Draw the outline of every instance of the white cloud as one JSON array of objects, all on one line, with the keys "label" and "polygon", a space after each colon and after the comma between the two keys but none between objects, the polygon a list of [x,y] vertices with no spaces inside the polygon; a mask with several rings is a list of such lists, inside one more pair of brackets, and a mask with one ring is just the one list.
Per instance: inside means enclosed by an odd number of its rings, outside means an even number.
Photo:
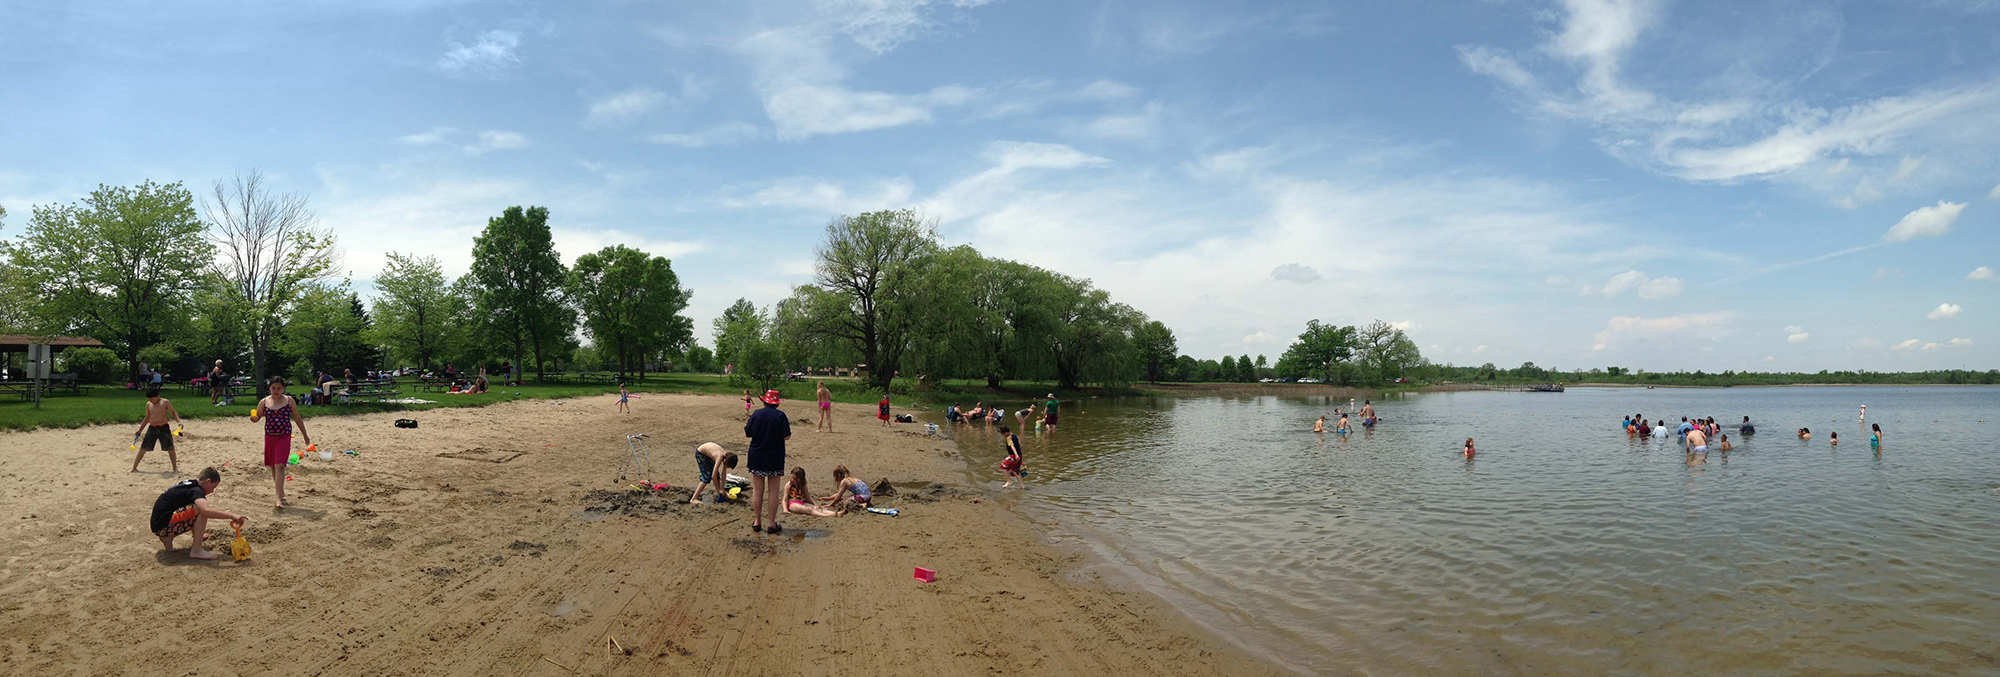
[{"label": "white cloud", "polygon": [[841,24],[839,28],[857,44],[878,54],[884,53],[903,43],[923,37],[937,26],[932,10],[934,6],[949,6],[957,8],[971,8],[988,4],[992,0],[818,0],[820,11]]},{"label": "white cloud", "polygon": [[1786,339],[1788,343],[1795,344],[1806,342],[1810,337],[1809,333],[1801,331],[1798,331],[1789,333]]},{"label": "white cloud", "polygon": [[512,67],[520,64],[521,60],[516,52],[520,42],[520,33],[513,31],[496,29],[480,34],[471,44],[453,43],[454,47],[445,53],[436,64],[437,69],[447,74],[457,76],[499,77]]},{"label": "white cloud", "polygon": [[1788,334],[1793,334],[1800,333],[1805,331],[1802,327],[1796,326],[1788,326],[1784,328],[1784,332]]},{"label": "white cloud", "polygon": [[1897,168],[1891,180],[1899,182],[1907,178],[1913,174],[1922,166],[1923,162],[1922,158],[1910,157],[1906,156],[1901,159]]},{"label": "white cloud", "polygon": [[1763,358],[1763,362],[1774,362],[1776,356],[1768,355]]},{"label": "white cloud", "polygon": [[1275,267],[1271,272],[1269,277],[1273,280],[1306,284],[1320,281],[1322,277],[1315,268],[1297,263],[1286,263]]},{"label": "white cloud", "polygon": [[756,126],[740,121],[733,121],[701,130],[688,133],[660,133],[647,137],[651,143],[696,148],[733,145],[755,139],[760,132]]},{"label": "white cloud", "polygon": [[1280,338],[1261,330],[1246,336],[1241,339],[1241,343],[1252,344],[1268,344],[1277,342]]},{"label": "white cloud", "polygon": [[1163,132],[1163,106],[1157,102],[1151,102],[1142,111],[1120,114],[1112,114],[1095,118],[1075,129],[1077,133],[1094,138],[1129,141],[1144,141],[1156,138]]},{"label": "white cloud", "polygon": [[765,96],[766,111],[782,139],[801,139],[816,135],[858,132],[932,121],[934,108],[966,105],[979,91],[962,86],[946,85],[922,94],[910,95],[851,90],[843,86],[799,84],[778,88]]},{"label": "white cloud", "polygon": [[632,119],[658,109],[667,101],[668,97],[665,93],[656,89],[642,87],[627,90],[593,102],[589,105],[589,111],[585,121],[586,126],[599,127],[615,125]]},{"label": "white cloud", "polygon": [[1391,328],[1408,333],[1418,331],[1422,329],[1422,325],[1410,320],[1403,320],[1388,323]]},{"label": "white cloud", "polygon": [[1910,351],[1919,349],[1924,345],[1922,341],[1912,338],[1891,346],[1891,350],[1902,351]]},{"label": "white cloud", "polygon": [[1962,307],[1957,305],[1948,303],[1943,303],[1931,311],[1926,317],[1933,320],[1942,319],[1951,319],[1956,317],[1961,313]]},{"label": "white cloud", "polygon": [[1881,267],[1870,278],[1877,280],[1901,279],[1904,278],[1904,272],[1899,268],[1893,268]]},{"label": "white cloud", "polygon": [[1856,348],[1869,349],[1875,349],[1882,348],[1885,344],[1880,340],[1867,337],[1863,337],[1855,340],[1852,345]]},{"label": "white cloud", "polygon": [[1563,275],[1551,275],[1546,277],[1542,281],[1542,285],[1551,288],[1568,288],[1573,284],[1573,280],[1567,276]]},{"label": "white cloud", "polygon": [[[1643,299],[1654,300],[1669,298],[1679,295],[1684,287],[1684,281],[1679,278],[1669,277],[1653,278],[1641,271],[1631,270],[1614,276],[1594,292],[1606,297],[1615,297],[1636,289],[1639,297]],[[1592,293],[1586,288],[1585,294]]]},{"label": "white cloud", "polygon": [[406,144],[423,146],[424,145],[436,145],[444,142],[447,136],[456,134],[458,130],[450,127],[435,127],[425,132],[399,137],[399,141]]},{"label": "white cloud", "polygon": [[1969,273],[1965,279],[1973,281],[1983,281],[1995,279],[1996,275],[1994,270],[1987,266],[1979,266]]},{"label": "white cloud", "polygon": [[1729,325],[1736,315],[1732,310],[1704,314],[1687,314],[1649,319],[1637,316],[1617,316],[1608,320],[1605,329],[1595,335],[1592,351],[1603,351],[1626,342],[1645,342],[1669,340],[1683,342],[1715,338],[1733,332]]},{"label": "white cloud", "polygon": [[1969,338],[1951,338],[1948,345],[1955,347],[1969,347],[1973,345],[1973,340]]},{"label": "white cloud", "polygon": [[1956,220],[1965,207],[1967,203],[1954,203],[1941,200],[1937,205],[1918,208],[1903,217],[1884,235],[1884,240],[1900,242],[1922,237],[1936,237],[1948,233]]},{"label": "white cloud", "polygon": [[1940,346],[1940,344],[1935,342],[1926,342],[1919,348],[1923,351],[1936,351]]},{"label": "white cloud", "polygon": [[466,153],[474,156],[497,150],[519,149],[530,145],[529,138],[520,133],[500,130],[487,130],[479,133],[477,141],[464,147]]},{"label": "white cloud", "polygon": [[988,173],[1009,173],[1022,169],[1068,169],[1107,165],[1110,161],[1105,158],[1085,153],[1065,144],[1033,142],[995,141],[988,144],[983,156],[995,165]]},{"label": "white cloud", "polygon": [[1996,186],[1988,193],[1987,197],[1990,199],[2000,200],[2000,184],[1996,184]]},{"label": "white cloud", "polygon": [[902,178],[877,182],[873,189],[862,193],[851,193],[838,184],[814,179],[796,178],[774,182],[745,197],[724,199],[724,205],[732,207],[765,207],[799,209],[835,214],[853,214],[908,206],[914,191],[914,184]]}]

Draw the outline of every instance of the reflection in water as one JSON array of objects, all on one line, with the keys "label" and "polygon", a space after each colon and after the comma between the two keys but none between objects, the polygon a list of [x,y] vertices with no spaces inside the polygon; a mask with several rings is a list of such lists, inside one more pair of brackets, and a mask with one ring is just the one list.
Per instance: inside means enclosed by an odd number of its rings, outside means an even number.
[{"label": "reflection in water", "polygon": [[[1062,435],[1022,435],[1033,492],[1018,498],[1026,512],[1086,540],[1207,624],[1307,670],[1382,674],[1827,673],[1993,671],[1992,631],[2000,622],[2000,469],[1984,418],[2000,407],[2000,388],[1759,388],[1719,390],[1571,389],[1567,394],[1451,393],[1376,400],[1383,424],[1348,435],[1310,433],[1312,419],[1338,404],[1323,398],[1153,398],[1065,402]],[[1690,458],[1675,438],[1628,437],[1618,427],[1626,411],[1659,418],[1752,416],[1766,433],[1731,437],[1735,450]],[[1799,440],[1784,431],[1805,426],[1858,434],[1853,403],[1866,399],[1872,421],[1906,441],[1895,456]],[[999,485],[1000,438],[984,426],[951,427],[977,479]],[[1474,460],[1460,454],[1466,436],[1481,440]]]}]

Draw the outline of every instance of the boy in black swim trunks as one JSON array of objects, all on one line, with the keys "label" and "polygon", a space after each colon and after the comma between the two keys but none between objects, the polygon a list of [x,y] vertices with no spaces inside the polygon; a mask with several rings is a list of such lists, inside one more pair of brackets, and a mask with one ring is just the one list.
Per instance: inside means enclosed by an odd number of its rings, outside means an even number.
[{"label": "boy in black swim trunks", "polygon": [[727,471],[735,469],[739,460],[735,453],[727,451],[718,444],[710,442],[700,445],[694,453],[697,461],[699,482],[696,486],[691,497],[690,504],[698,504],[704,487],[711,487],[715,490],[717,502],[727,500],[726,485]]},{"label": "boy in black swim trunks", "polygon": [[177,473],[178,469],[174,438],[168,422],[181,423],[181,419],[169,400],[159,396],[159,390],[156,385],[147,390],[146,412],[139,431],[135,433],[135,438],[143,437],[143,441],[138,442],[139,446],[132,468],[132,472],[137,472],[140,463],[146,453],[154,449],[156,444],[168,453],[172,472]]},{"label": "boy in black swim trunks", "polygon": [[241,528],[248,518],[211,507],[206,498],[219,485],[220,477],[217,469],[210,467],[202,470],[196,480],[183,480],[162,493],[156,501],[150,517],[149,530],[158,538],[164,549],[172,550],[174,537],[182,533],[192,533],[193,541],[188,554],[190,558],[202,560],[216,559],[217,555],[202,548],[207,524],[210,519],[228,520],[234,527]]}]

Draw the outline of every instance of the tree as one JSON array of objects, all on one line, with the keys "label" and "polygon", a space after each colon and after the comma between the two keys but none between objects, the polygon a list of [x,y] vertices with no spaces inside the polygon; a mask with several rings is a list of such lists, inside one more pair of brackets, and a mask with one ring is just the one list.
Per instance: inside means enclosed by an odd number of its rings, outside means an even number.
[{"label": "tree", "polygon": [[716,371],[716,360],[713,352],[706,348],[698,345],[689,346],[685,354],[685,367],[688,371],[696,373],[708,373]]},{"label": "tree", "polygon": [[1356,328],[1349,326],[1343,327],[1322,323],[1316,319],[1309,321],[1307,328],[1279,359],[1281,372],[1288,364],[1299,372],[1326,381],[1334,381],[1339,365],[1352,357],[1355,341]]},{"label": "tree", "polygon": [[667,259],[619,245],[581,256],[569,274],[568,292],[583,311],[585,326],[596,346],[619,360],[621,378],[631,369],[637,359],[641,372],[649,348],[679,350],[689,339],[689,323],[680,313],[686,307],[690,295],[680,284]]},{"label": "tree", "polygon": [[202,225],[195,212],[192,194],[178,183],[161,185],[148,181],[130,188],[101,186],[78,204],[35,208],[20,242],[7,248],[13,268],[7,276],[11,295],[28,300],[25,319],[38,333],[96,335],[124,356],[128,374],[136,380],[139,351],[173,335],[183,326],[192,294],[202,281],[202,272],[214,256],[214,249],[202,237]]},{"label": "tree", "polygon": [[1357,336],[1358,352],[1378,378],[1389,379],[1402,376],[1405,369],[1421,363],[1422,357],[1415,344],[1407,336],[1404,331],[1378,320],[1360,329]]},{"label": "tree", "polygon": [[911,342],[914,315],[922,310],[912,301],[925,264],[937,248],[934,224],[919,217],[913,210],[872,212],[852,217],[837,217],[826,228],[826,239],[816,253],[816,293],[810,291],[801,299],[807,304],[810,332],[850,343],[870,370],[870,379],[875,387],[887,391]]},{"label": "tree", "polygon": [[264,186],[262,174],[252,171],[248,175],[238,174],[230,181],[216,180],[211,197],[203,201],[202,211],[211,231],[210,236],[222,255],[209,268],[226,282],[230,302],[236,306],[249,346],[255,379],[261,383],[266,377],[266,354],[283,324],[283,314],[303,290],[329,276],[338,260],[333,233],[318,224],[304,195],[272,193]]},{"label": "tree", "polygon": [[762,336],[764,329],[764,319],[761,311],[747,299],[740,298],[712,321],[712,337],[716,346],[714,357],[722,365],[733,365],[742,359],[742,351],[748,341]]},{"label": "tree", "polygon": [[359,343],[341,367],[364,371],[381,367],[382,351],[376,342],[373,320],[366,307],[356,294],[350,291],[348,300],[349,312],[353,319],[356,334],[361,338]]},{"label": "tree", "polygon": [[1141,369],[1148,381],[1159,382],[1174,365],[1178,349],[1176,339],[1171,329],[1158,321],[1148,321],[1134,331],[1133,342]]},{"label": "tree", "polygon": [[311,372],[337,372],[340,367],[352,365],[354,358],[368,342],[363,336],[361,319],[355,315],[349,302],[351,294],[343,282],[341,286],[317,285],[309,288],[300,294],[276,346],[280,352],[305,363]]},{"label": "tree", "polygon": [[1244,382],[1252,382],[1257,380],[1257,372],[1256,368],[1248,355],[1243,355],[1238,357],[1236,364],[1237,368],[1237,372],[1234,377],[1237,381]]},{"label": "tree", "polygon": [[1217,370],[1217,374],[1218,380],[1227,381],[1231,381],[1235,380],[1238,372],[1236,365],[1236,361],[1234,357],[1225,355],[1221,360]]},{"label": "tree", "polygon": [[534,351],[538,381],[544,376],[545,351],[555,349],[576,324],[576,312],[559,298],[567,281],[563,263],[553,248],[547,208],[513,206],[491,220],[475,241],[470,277],[476,284],[478,314],[491,319],[487,327],[487,344],[510,349],[513,363],[522,365],[526,349]]},{"label": "tree", "polygon": [[379,295],[375,307],[376,341],[416,361],[418,368],[429,369],[433,360],[449,351],[453,317],[452,306],[459,304],[437,259],[429,256],[406,256],[391,252],[388,256],[388,264],[376,280]]},{"label": "tree", "polygon": [[1139,371],[1128,344],[1133,330],[1144,321],[1143,316],[1125,305],[1112,302],[1107,292],[1094,288],[1089,281],[1055,275],[1062,293],[1049,300],[1055,320],[1045,339],[1054,364],[1058,382],[1065,388],[1074,388],[1086,381],[1110,385],[1128,383]]}]

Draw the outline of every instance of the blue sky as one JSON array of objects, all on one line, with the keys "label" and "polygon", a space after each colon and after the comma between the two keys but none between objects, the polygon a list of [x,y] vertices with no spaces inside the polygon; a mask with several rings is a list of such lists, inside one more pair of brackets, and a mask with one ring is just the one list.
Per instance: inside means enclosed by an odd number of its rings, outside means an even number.
[{"label": "blue sky", "polygon": [[618,242],[670,257],[692,291],[698,327],[740,296],[767,305],[810,278],[811,250],[834,215],[909,206],[937,219],[943,240],[1086,278],[1175,329],[1185,354],[1278,354],[1308,320],[1398,322],[1440,363],[1728,370],[1994,368],[2000,334],[2000,1],[1857,2],[1477,1],[1460,3],[1036,2],[1021,0],[802,0],[778,2],[563,2],[39,3],[0,1],[0,203],[11,211],[0,237],[17,235],[32,206],[74,200],[98,184],[178,179],[199,190],[234,171],[259,168],[283,189],[305,194],[341,238],[347,271],[364,288],[390,251],[436,255],[458,275],[486,218],[515,203],[548,206],[566,259]]}]

